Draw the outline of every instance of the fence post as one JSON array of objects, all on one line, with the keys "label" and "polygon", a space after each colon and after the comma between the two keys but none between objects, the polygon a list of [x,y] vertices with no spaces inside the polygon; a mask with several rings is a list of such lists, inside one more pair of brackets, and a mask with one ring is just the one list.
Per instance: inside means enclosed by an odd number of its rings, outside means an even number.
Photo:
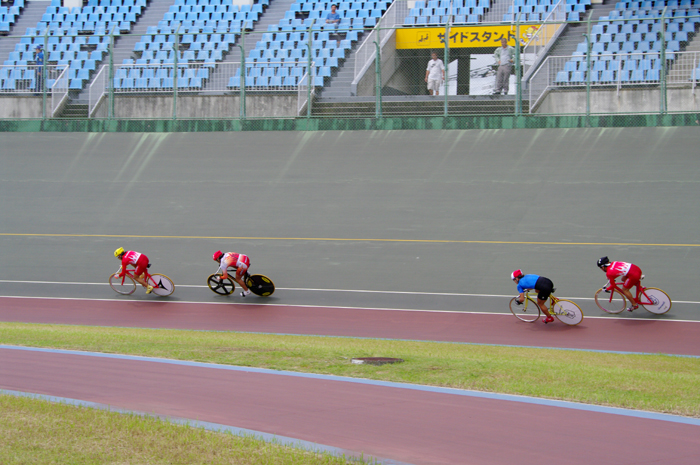
[{"label": "fence post", "polygon": [[444,109],[443,116],[446,117],[448,116],[448,93],[449,71],[449,25],[450,23],[449,18],[445,25],[444,48],[444,73],[445,77],[444,82]]},{"label": "fence post", "polygon": [[591,53],[592,49],[591,34],[591,14],[587,21],[587,32],[583,35],[586,39],[587,52],[586,53],[586,114],[585,112],[586,120],[586,126],[590,128],[591,95],[591,89],[590,85],[591,83],[590,79],[591,75]]},{"label": "fence post", "polygon": [[47,27],[44,36],[44,40],[42,53],[44,54],[44,58],[40,72],[42,85],[41,84],[42,102],[42,119],[46,120],[47,116],[47,88],[46,83],[47,73],[46,69],[47,67],[48,57],[47,52],[48,54],[48,33],[49,31]]},{"label": "fence post", "polygon": [[241,70],[241,82],[239,98],[239,118],[242,120],[246,119],[246,75],[245,52],[245,29],[242,29],[241,34],[241,42],[237,45],[240,49],[241,53],[241,62],[240,66]]},{"label": "fence post", "polygon": [[177,119],[177,104],[178,88],[177,86],[178,82],[177,78],[178,72],[178,59],[180,38],[179,31],[182,23],[179,23],[177,28],[175,32],[174,53],[174,64],[173,87],[173,112],[172,119],[175,120]]},{"label": "fence post", "polygon": [[309,26],[309,29],[307,45],[308,52],[307,79],[307,119],[311,117],[311,111],[312,83],[312,77],[311,73],[312,65],[312,50],[313,30],[313,26],[315,22],[314,18]]},{"label": "fence post", "polygon": [[[381,69],[381,55],[380,57],[381,49],[378,41],[375,37],[374,43],[376,48],[375,59],[375,80],[376,84],[375,97],[375,118],[382,118],[382,103],[381,90],[382,86]],[[375,35],[378,37],[378,34]]]},{"label": "fence post", "polygon": [[515,102],[515,116],[522,116],[522,90],[521,55],[520,46],[521,48],[520,39],[520,24],[521,12],[519,12],[516,20],[515,57],[516,95]]},{"label": "fence post", "polygon": [[665,52],[666,48],[665,31],[666,31],[665,20],[668,6],[663,8],[661,20],[661,43],[660,58],[661,62],[660,89],[660,113],[661,115],[665,114],[667,110],[666,105],[667,107],[667,81],[666,77],[667,71],[666,56]]},{"label": "fence post", "polygon": [[109,105],[108,119],[113,119],[115,116],[115,97],[113,85],[114,79],[114,26],[110,32],[109,57],[109,78],[110,82]]}]

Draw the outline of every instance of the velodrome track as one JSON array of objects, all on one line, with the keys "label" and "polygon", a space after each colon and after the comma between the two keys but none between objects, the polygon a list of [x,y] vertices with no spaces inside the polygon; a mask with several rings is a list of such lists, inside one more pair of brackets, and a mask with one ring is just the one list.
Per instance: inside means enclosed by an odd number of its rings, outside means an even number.
[{"label": "velodrome track", "polygon": [[[694,147],[697,131],[693,128],[646,129],[195,134],[68,134],[4,135],[1,148],[0,320],[96,325],[188,328],[431,340],[699,355],[697,300],[692,292],[698,255],[698,168]],[[503,397],[485,398],[459,393],[264,372],[243,371],[54,352],[32,352],[0,348],[0,387],[224,424],[293,438],[406,463],[642,463],[698,463],[700,438],[696,420]],[[601,254],[638,263],[648,276],[646,284],[665,288],[676,301],[670,314],[658,318],[643,312],[604,319],[589,300],[603,280],[594,263]],[[506,277],[515,267],[552,277],[561,297],[577,297],[587,317],[579,328],[522,324],[503,312],[514,287]],[[214,268],[210,253],[218,249],[249,253],[254,271],[270,275],[281,289],[264,305],[227,305],[201,285]],[[179,287],[169,304],[147,296],[115,297],[103,282],[116,267],[111,252],[120,245],[147,253],[157,270],[170,275]],[[538,431],[556,431],[548,443]]]}]

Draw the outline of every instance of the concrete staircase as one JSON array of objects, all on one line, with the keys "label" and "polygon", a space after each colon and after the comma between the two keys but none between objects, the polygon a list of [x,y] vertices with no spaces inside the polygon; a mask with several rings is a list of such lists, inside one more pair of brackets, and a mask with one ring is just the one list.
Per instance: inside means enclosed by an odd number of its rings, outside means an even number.
[{"label": "concrete staircase", "polygon": [[586,41],[585,35],[587,31],[587,26],[585,22],[590,16],[593,26],[600,17],[609,15],[610,11],[615,10],[615,1],[611,0],[604,0],[603,4],[593,4],[589,10],[581,18],[582,23],[568,24],[553,46],[549,51],[548,56],[564,56],[571,57],[579,44]]},{"label": "concrete staircase", "polygon": [[[163,19],[163,15],[168,11],[173,2],[172,0],[150,0],[141,15],[128,33],[115,36],[114,55],[113,62],[115,66],[121,65],[124,59],[134,59],[138,58],[134,49],[135,44],[141,40],[141,36],[146,34],[147,28],[151,26],[157,26],[157,23]],[[64,111],[59,117],[68,111],[74,104],[80,108],[84,105],[87,109],[88,99],[88,91],[90,82],[87,82],[83,90],[76,94],[72,94],[71,104],[67,105]],[[105,54],[106,59],[98,65],[97,69],[93,76],[97,74],[101,66],[110,64]]]},{"label": "concrete staircase", "polygon": [[0,39],[0,64],[9,58],[9,54],[15,50],[15,45],[20,42],[20,36],[25,34],[27,28],[36,28],[37,24],[41,19],[42,15],[46,12],[46,8],[50,6],[50,2],[42,1],[27,1],[21,15],[11,28],[8,36],[2,36]]},{"label": "concrete staircase", "polygon": [[[262,40],[262,34],[268,31],[268,26],[273,25],[277,25],[291,6],[294,0],[273,0],[254,25],[253,34],[247,34],[245,40],[244,49],[247,54],[256,47],[256,42]],[[219,66],[211,73],[209,81],[205,84],[204,91],[210,85],[215,88],[221,88],[226,86],[238,65]],[[236,44],[231,46],[228,52],[224,57],[224,62],[229,63],[240,63],[241,59],[241,54],[239,45],[241,40],[239,37]]]},{"label": "concrete staircase", "polygon": [[134,51],[135,44],[141,40],[141,36],[146,34],[147,28],[153,26],[157,26],[158,22],[162,20],[164,15],[175,2],[172,0],[150,0],[147,6],[128,34],[123,34],[115,38],[114,58],[113,61],[115,65],[121,65],[124,59],[134,59],[139,58]]},{"label": "concrete staircase", "polygon": [[347,99],[354,96],[351,85],[354,78],[354,73],[356,58],[356,51],[366,39],[370,33],[363,33],[356,44],[350,49],[344,61],[339,64],[339,68],[332,73],[329,83],[321,89],[318,95],[319,100],[329,102],[340,99]]}]

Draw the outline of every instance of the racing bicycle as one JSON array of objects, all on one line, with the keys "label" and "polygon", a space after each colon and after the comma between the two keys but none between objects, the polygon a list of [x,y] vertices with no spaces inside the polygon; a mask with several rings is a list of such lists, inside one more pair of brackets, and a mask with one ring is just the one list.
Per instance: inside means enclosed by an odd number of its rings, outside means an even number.
[{"label": "racing bicycle", "polygon": [[[266,276],[258,274],[252,275],[244,274],[244,281],[252,293],[262,297],[267,297],[273,294],[275,290],[275,286],[271,279]],[[218,272],[209,276],[207,280],[207,284],[212,291],[220,295],[229,295],[233,293],[235,288],[235,282],[229,275],[226,279],[222,279],[222,273]],[[234,267],[229,267],[226,272],[230,275],[235,275],[236,271]]]},{"label": "racing bicycle", "polygon": [[[564,299],[560,299],[551,294],[548,300],[549,305],[548,309],[551,315],[555,317],[561,322],[568,325],[578,325],[583,319],[583,313],[580,307],[572,301]],[[525,301],[521,304],[517,303],[517,296],[512,299],[509,304],[511,312],[519,319],[525,322],[532,323],[536,321],[542,312],[536,301],[536,295],[530,298],[530,291],[525,291]]]},{"label": "racing bicycle", "polygon": [[[668,294],[661,289],[641,286],[641,282],[636,287],[635,301],[648,311],[654,314],[666,314],[671,308],[672,302]],[[620,289],[618,282],[613,281],[611,285],[607,283],[595,293],[595,301],[599,308],[604,311],[611,314],[616,314],[620,313],[628,306],[627,299]],[[644,275],[640,278],[644,280]]]},{"label": "racing bicycle", "polygon": [[[119,278],[122,268],[121,266],[118,271],[109,276],[109,283],[113,290],[122,295],[131,295],[136,289],[136,282],[134,278],[135,269],[127,268],[124,276]],[[152,293],[162,297],[171,295],[174,291],[174,283],[170,278],[163,274],[157,273],[151,274],[146,270],[144,273],[144,278],[149,285],[153,287]],[[150,269],[151,264],[147,265]]]}]

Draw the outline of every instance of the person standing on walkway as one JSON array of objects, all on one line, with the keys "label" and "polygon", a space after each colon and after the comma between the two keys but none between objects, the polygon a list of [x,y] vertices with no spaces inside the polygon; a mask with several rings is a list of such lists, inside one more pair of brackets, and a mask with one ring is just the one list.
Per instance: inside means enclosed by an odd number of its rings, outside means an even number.
[{"label": "person standing on walkway", "polygon": [[515,53],[514,47],[508,46],[506,38],[501,38],[501,47],[497,48],[494,54],[495,63],[497,66],[496,80],[494,92],[494,95],[501,94],[502,91],[503,95],[508,94],[510,77],[513,68]]},{"label": "person standing on walkway", "polygon": [[440,85],[444,79],[444,74],[445,68],[443,62],[437,56],[437,52],[433,51],[431,53],[431,59],[428,63],[425,76],[425,80],[430,95],[439,95],[439,89]]}]

